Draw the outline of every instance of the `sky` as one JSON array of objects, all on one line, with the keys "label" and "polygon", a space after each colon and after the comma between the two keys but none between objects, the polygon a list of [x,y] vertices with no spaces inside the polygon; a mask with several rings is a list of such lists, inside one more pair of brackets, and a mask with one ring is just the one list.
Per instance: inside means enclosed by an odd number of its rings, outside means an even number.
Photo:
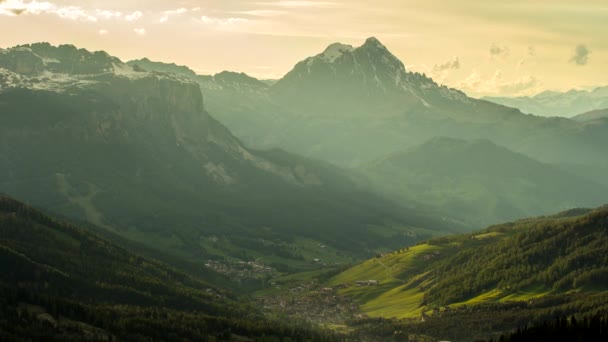
[{"label": "sky", "polygon": [[423,72],[431,76],[439,83],[460,89],[472,96],[508,96],[531,95],[547,90],[589,89],[608,84],[608,0],[317,0],[188,0],[180,1],[152,0],[95,0],[63,1],[0,0],[0,48],[42,41],[58,44],[68,43],[91,50],[103,50],[126,61],[144,57],[155,60],[186,65],[201,74],[212,74],[225,70],[244,72],[257,78],[276,79],[284,75],[299,61],[322,52],[328,44],[339,42],[359,46],[370,36],[375,36],[412,71]]}]

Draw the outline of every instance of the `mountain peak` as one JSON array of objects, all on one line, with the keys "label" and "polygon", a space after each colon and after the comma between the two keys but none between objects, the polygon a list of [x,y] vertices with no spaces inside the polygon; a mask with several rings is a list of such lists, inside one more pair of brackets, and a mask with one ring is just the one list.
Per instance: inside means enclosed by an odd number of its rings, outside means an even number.
[{"label": "mountain peak", "polygon": [[386,48],[377,38],[372,36],[373,37],[369,37],[362,46],[364,48],[371,48],[382,49],[386,50]]}]

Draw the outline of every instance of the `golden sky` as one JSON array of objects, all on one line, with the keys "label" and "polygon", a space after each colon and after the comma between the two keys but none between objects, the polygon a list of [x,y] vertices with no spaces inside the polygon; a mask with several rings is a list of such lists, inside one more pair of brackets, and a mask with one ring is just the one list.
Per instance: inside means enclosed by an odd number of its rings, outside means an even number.
[{"label": "golden sky", "polygon": [[608,0],[330,0],[326,1],[298,0],[192,0],[176,1],[154,0],[97,0],[63,1],[0,0],[0,47],[4,48],[26,43],[46,41],[56,44],[67,43],[93,50],[104,50],[126,61],[141,57],[187,65],[199,73],[206,74],[227,70],[241,71],[260,78],[278,78],[290,70],[298,61],[321,52],[329,43],[338,42],[359,46],[370,36],[375,36],[405,63],[407,69],[427,73],[437,81],[463,90],[472,96],[495,95],[530,95],[546,90],[567,90],[573,88],[586,88],[608,84]]}]

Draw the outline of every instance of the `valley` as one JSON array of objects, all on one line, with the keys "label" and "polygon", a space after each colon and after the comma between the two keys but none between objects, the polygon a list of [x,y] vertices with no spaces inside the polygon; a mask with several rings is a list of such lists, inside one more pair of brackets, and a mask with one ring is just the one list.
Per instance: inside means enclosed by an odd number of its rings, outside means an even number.
[{"label": "valley", "polygon": [[463,341],[513,338],[537,331],[582,328],[586,333],[601,326],[608,309],[608,178],[608,131],[602,87],[593,91],[545,92],[533,97],[473,97],[405,64],[376,37],[368,37],[358,46],[332,42],[322,52],[300,60],[280,79],[261,80],[241,72],[223,71],[207,76],[185,66],[143,58],[126,62],[104,51],[93,51],[67,44],[33,43],[0,49],[0,266],[0,340],[42,340],[361,341]]}]

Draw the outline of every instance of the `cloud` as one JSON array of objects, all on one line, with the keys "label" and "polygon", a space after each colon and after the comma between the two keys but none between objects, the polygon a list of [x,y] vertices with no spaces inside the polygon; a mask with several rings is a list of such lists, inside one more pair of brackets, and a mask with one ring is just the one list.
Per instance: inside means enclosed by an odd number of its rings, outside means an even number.
[{"label": "cloud", "polygon": [[501,70],[496,70],[492,76],[487,78],[483,77],[478,71],[474,71],[466,78],[458,84],[458,88],[462,89],[466,92],[470,93],[476,96],[492,95],[511,96],[526,95],[537,91],[541,83],[534,75],[524,75],[514,79],[509,80],[505,80]]},{"label": "cloud", "polygon": [[143,13],[140,11],[136,11],[132,13],[124,16],[125,20],[131,22],[136,21],[140,19],[143,17]]},{"label": "cloud", "polygon": [[147,32],[145,28],[136,28],[132,30],[138,35],[143,36],[147,34]]},{"label": "cloud", "polygon": [[3,1],[0,1],[0,15],[12,16],[16,16],[24,14],[37,14],[49,12],[56,10],[57,6],[51,3],[47,2],[41,2],[35,1],[25,2],[21,0],[7,0]]},{"label": "cloud", "polygon": [[[437,82],[442,83],[447,79],[449,75],[451,70],[460,69],[460,62],[458,57],[454,56],[449,60],[443,63],[434,65],[430,72],[432,76]],[[428,71],[428,67],[423,67]]]},{"label": "cloud", "polygon": [[248,19],[237,17],[222,18],[216,17],[211,17],[203,15],[200,19],[203,23],[213,25],[223,26],[235,24],[249,21]]},{"label": "cloud", "polygon": [[279,16],[287,13],[286,11],[280,10],[274,10],[266,9],[264,10],[255,10],[243,11],[231,12],[233,13],[251,16],[258,17],[268,17]]},{"label": "cloud", "polygon": [[492,44],[489,51],[492,58],[493,57],[507,57],[509,54],[509,48],[506,46],[502,45],[502,46],[495,43],[493,44]]},{"label": "cloud", "polygon": [[[162,12],[162,15],[159,22],[163,23],[167,22],[170,16],[183,14],[189,11],[187,8],[182,7],[174,10],[169,10]],[[194,8],[191,10],[196,11],[200,10],[200,8]]]},{"label": "cloud", "polygon": [[109,31],[105,29],[100,29],[98,32],[99,35],[102,36],[109,34]]},{"label": "cloud", "polygon": [[571,63],[574,63],[580,66],[583,66],[587,64],[589,55],[591,52],[586,46],[581,44],[582,45],[578,45],[575,49],[575,53],[573,57],[570,60]]},{"label": "cloud", "polygon": [[67,6],[69,7],[58,8],[55,12],[59,17],[68,19],[73,20],[82,20],[86,21],[97,22],[97,17],[89,14],[81,8],[76,6]]},{"label": "cloud", "polygon": [[433,68],[433,73],[437,73],[452,69],[459,69],[460,67],[460,62],[458,57],[454,56],[453,58],[441,64],[436,64]]},{"label": "cloud", "polygon": [[96,9],[95,11],[96,15],[98,18],[107,19],[115,19],[123,17],[123,13],[119,11],[115,11],[107,10]]},{"label": "cloud", "polygon": [[498,92],[501,94],[511,94],[518,95],[525,91],[536,88],[540,84],[539,80],[535,77],[530,75],[526,75],[521,77],[520,78],[510,82],[504,82],[498,85]]},{"label": "cloud", "polygon": [[337,7],[338,4],[336,2],[322,1],[295,1],[281,0],[283,1],[265,2],[257,2],[256,4],[263,6],[274,6],[288,8],[326,8]]}]

